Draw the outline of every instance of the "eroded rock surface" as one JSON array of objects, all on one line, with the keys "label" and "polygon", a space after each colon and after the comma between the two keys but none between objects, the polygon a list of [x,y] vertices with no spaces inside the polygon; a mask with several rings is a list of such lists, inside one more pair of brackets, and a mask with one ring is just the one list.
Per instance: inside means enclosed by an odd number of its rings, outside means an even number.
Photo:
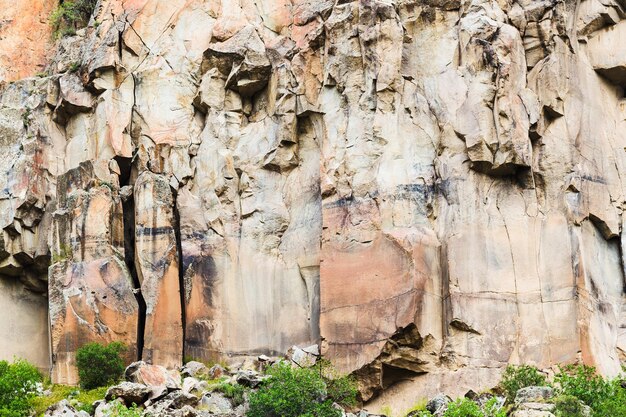
[{"label": "eroded rock surface", "polygon": [[322,352],[342,370],[360,374],[364,399],[383,394],[371,406],[391,404],[400,411],[411,407],[415,392],[460,394],[479,381],[490,388],[508,362],[540,365],[583,360],[608,375],[617,373],[626,353],[623,210],[626,199],[626,137],[624,3],[611,0],[290,1],[102,0],[96,9],[90,27],[58,42],[47,76],[6,85],[0,93],[0,115],[3,245],[0,254],[0,274],[22,282],[30,292],[48,293],[54,374],[57,381],[74,381],[73,351],[85,341],[123,340],[138,348],[128,355],[173,367],[186,355],[201,361],[283,352],[293,345],[307,346],[321,341]]}]

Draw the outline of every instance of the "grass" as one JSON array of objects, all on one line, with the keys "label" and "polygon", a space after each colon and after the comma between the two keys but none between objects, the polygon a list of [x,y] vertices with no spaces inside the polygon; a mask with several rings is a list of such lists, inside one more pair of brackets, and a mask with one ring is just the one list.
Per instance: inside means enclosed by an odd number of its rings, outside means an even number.
[{"label": "grass", "polygon": [[34,416],[38,417],[42,416],[49,407],[67,398],[73,406],[78,410],[83,410],[89,413],[93,413],[93,409],[92,405],[95,401],[103,399],[108,388],[106,387],[97,388],[92,390],[81,390],[76,387],[63,385],[55,385],[48,387],[51,391],[51,395],[47,396],[42,396],[36,397],[33,401]]},{"label": "grass", "polygon": [[411,413],[421,411],[425,411],[428,401],[427,399],[423,399],[418,402],[412,407],[404,412],[402,415],[406,417],[408,415]]}]

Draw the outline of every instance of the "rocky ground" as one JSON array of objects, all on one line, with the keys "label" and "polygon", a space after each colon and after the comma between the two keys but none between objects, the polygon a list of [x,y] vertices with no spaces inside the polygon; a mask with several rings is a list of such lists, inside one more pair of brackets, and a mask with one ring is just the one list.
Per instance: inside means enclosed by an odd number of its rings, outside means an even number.
[{"label": "rocky ground", "polygon": [[[295,368],[313,367],[320,357],[317,346],[300,348],[293,346],[285,358],[271,358],[263,355],[229,366],[218,364],[208,365],[192,360],[176,370],[169,370],[162,366],[149,364],[143,361],[134,362],[126,368],[123,381],[108,388],[103,398],[93,402],[93,412],[80,411],[76,400],[66,399],[50,406],[45,413],[45,417],[156,417],[243,417],[248,413],[250,394],[260,388],[265,380],[272,377],[265,374],[266,370],[278,361],[285,361]],[[443,392],[426,401],[415,398],[416,405],[400,414],[384,410],[374,413],[357,406],[346,409],[336,403],[332,404],[345,417],[579,417],[599,416],[591,408],[577,398],[563,394],[562,388],[554,388],[545,378],[546,386],[530,385],[527,378],[527,386],[511,391],[504,381],[490,391],[478,393],[471,390],[462,398],[454,400]],[[564,398],[574,402],[574,410],[568,414],[559,403]],[[459,407],[464,402],[474,407],[474,412],[467,408]],[[626,381],[621,381],[621,389],[626,391]],[[620,413],[603,417],[625,417]],[[529,375],[517,374],[521,381]],[[544,373],[532,368],[543,377]]]}]

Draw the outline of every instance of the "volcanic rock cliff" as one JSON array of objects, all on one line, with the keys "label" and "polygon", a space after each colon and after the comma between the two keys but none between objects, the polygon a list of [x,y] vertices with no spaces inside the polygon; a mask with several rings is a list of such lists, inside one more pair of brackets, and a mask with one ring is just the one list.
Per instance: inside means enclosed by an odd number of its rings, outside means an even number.
[{"label": "volcanic rock cliff", "polygon": [[54,42],[46,16],[53,7],[40,0],[0,1],[0,215],[3,237],[0,241],[0,355],[21,355],[52,371],[54,381],[76,384],[75,350],[86,342],[119,340],[129,345],[128,357],[174,367],[186,357],[209,360],[285,352],[289,346],[321,343],[322,352],[341,369],[359,375],[364,398],[401,401],[404,392],[430,394],[445,386],[449,393],[494,384],[507,363],[531,363],[541,367],[581,360],[610,375],[618,372],[626,351],[625,244],[623,209],[626,203],[626,1],[617,0],[100,0],[87,27]]}]

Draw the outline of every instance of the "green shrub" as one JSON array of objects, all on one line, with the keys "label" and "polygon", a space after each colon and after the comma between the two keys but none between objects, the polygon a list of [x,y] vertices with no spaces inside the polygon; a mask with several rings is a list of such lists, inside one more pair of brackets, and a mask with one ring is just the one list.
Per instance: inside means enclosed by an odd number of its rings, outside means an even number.
[{"label": "green shrub", "polygon": [[592,406],[594,417],[619,416],[626,416],[626,389],[621,386],[621,380],[615,379],[609,382],[608,394],[604,397],[594,402],[594,406]]},{"label": "green shrub", "polygon": [[567,365],[559,367],[559,371],[555,376],[554,381],[556,385],[557,393],[560,395],[575,397],[596,410],[598,403],[611,394],[611,383],[596,373],[596,368],[584,365]]},{"label": "green shrub", "polygon": [[26,361],[17,359],[11,364],[6,361],[0,361],[0,417],[24,417],[30,414],[32,400],[35,398],[37,385],[42,379],[41,375],[37,369]]},{"label": "green shrub", "polygon": [[264,381],[258,391],[250,394],[250,404],[247,417],[338,417],[342,415],[341,411],[333,407],[333,400],[328,397],[327,386],[319,370],[312,368],[292,368],[288,363],[280,362],[267,369],[268,380]]},{"label": "green shrub", "polygon": [[50,17],[50,21],[54,31],[55,37],[60,37],[75,34],[76,30],[87,25],[97,3],[97,0],[62,0],[59,5],[52,13]]},{"label": "green shrub", "polygon": [[583,408],[578,398],[570,395],[564,395],[557,397],[554,401],[555,407],[555,411],[554,413],[556,417],[584,417]]},{"label": "green shrub", "polygon": [[484,417],[483,412],[477,404],[471,400],[466,398],[460,398],[455,401],[450,403],[446,411],[443,415],[445,417]]},{"label": "green shrub", "polygon": [[508,401],[512,402],[515,398],[517,391],[520,389],[531,386],[544,386],[548,385],[546,377],[536,367],[527,365],[516,366],[508,365],[504,373],[500,384]]},{"label": "green shrub", "polygon": [[114,401],[110,409],[110,414],[107,415],[110,417],[141,417],[142,413],[141,409],[135,404],[128,408],[118,401]]},{"label": "green shrub", "polygon": [[113,342],[106,346],[98,343],[90,343],[78,349],[76,355],[79,378],[81,387],[85,389],[92,389],[109,385],[120,379],[125,369],[124,363],[120,355],[126,348],[121,342]]},{"label": "green shrub", "polygon": [[226,382],[221,382],[214,387],[214,391],[217,391],[223,393],[225,397],[231,399],[234,406],[242,405],[244,401],[244,396],[246,389],[242,385],[236,384],[230,384]]},{"label": "green shrub", "polygon": [[319,373],[326,385],[327,393],[328,397],[338,404],[344,407],[353,407],[357,405],[357,396],[358,392],[356,379],[352,376],[346,375],[340,375],[331,363],[325,360],[320,360],[312,369]]},{"label": "green shrub", "polygon": [[483,409],[485,417],[506,417],[507,414],[505,409],[499,405],[498,400],[494,397],[487,401],[484,405]]}]

